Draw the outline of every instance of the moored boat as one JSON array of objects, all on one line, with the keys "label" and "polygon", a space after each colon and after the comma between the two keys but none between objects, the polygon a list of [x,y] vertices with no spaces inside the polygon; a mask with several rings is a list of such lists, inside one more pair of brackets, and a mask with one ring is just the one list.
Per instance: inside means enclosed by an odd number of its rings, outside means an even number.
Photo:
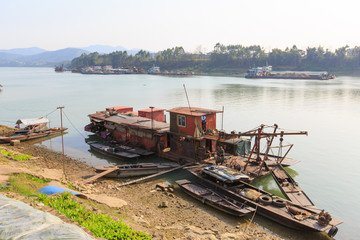
[{"label": "moored boat", "polygon": [[140,163],[136,164],[126,164],[114,166],[112,165],[99,166],[95,167],[96,172],[99,173],[106,171],[110,169],[116,168],[117,169],[113,171],[106,175],[106,177],[116,178],[120,178],[131,177],[149,175],[168,170],[172,168],[178,167],[179,165],[175,163]]},{"label": "moored boat", "polygon": [[189,195],[201,201],[205,204],[232,215],[240,217],[255,211],[255,209],[246,205],[246,204],[235,201],[229,201],[223,196],[209,189],[197,184],[195,184],[185,179],[176,181],[176,182],[183,191]]},{"label": "moored boat", "polygon": [[336,76],[327,72],[272,72],[272,66],[265,66],[263,67],[250,67],[246,73],[245,74],[245,78],[250,78],[254,79],[258,78],[271,79],[302,79],[307,80],[305,79],[314,80],[325,80],[334,79]]},{"label": "moored boat", "polygon": [[[21,119],[16,122],[18,130],[13,134],[8,136],[0,136],[0,142],[9,142],[13,140],[17,140],[24,141],[39,138],[51,136],[57,134],[58,134],[67,130],[67,128],[61,128],[59,127],[47,129],[46,125],[49,123],[49,120],[45,118],[41,117],[42,118],[30,119]],[[26,125],[25,126],[24,128],[20,128],[20,124]]]},{"label": "moored boat", "polygon": [[93,151],[97,152],[110,157],[121,159],[132,159],[140,157],[140,155],[139,154],[127,152],[122,149],[119,149],[115,147],[112,147],[109,145],[98,142],[93,142],[88,141],[87,143]]},{"label": "moored boat", "polygon": [[211,166],[206,167],[203,169],[204,173],[205,173],[226,183],[230,183],[235,181],[239,181],[241,180],[247,182],[251,181],[250,180],[250,177],[245,174],[225,166],[217,165],[213,165]]},{"label": "moored boat", "polygon": [[250,206],[257,209],[257,213],[287,227],[303,231],[312,231],[323,232],[328,231],[328,236],[334,237],[338,230],[336,226],[342,223],[342,221],[331,217],[330,214],[326,213],[317,209],[303,207],[292,202],[275,196],[269,193],[244,182],[243,181],[225,182],[218,178],[215,178],[202,170],[201,168],[188,169],[197,179],[200,184],[213,190],[218,193],[241,203],[245,203]]}]

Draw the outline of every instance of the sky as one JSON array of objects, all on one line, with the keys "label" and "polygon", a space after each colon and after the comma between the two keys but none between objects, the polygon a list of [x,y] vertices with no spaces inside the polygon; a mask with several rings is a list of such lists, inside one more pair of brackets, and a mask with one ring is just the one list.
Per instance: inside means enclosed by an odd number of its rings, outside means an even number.
[{"label": "sky", "polygon": [[36,46],[48,50],[56,50],[69,47],[84,47],[98,44],[116,46],[122,46],[128,49],[137,48],[153,51],[158,51],[177,46],[181,46],[188,52],[199,50],[208,52],[212,50],[217,42],[226,45],[233,44],[240,44],[244,46],[255,45],[260,45],[267,51],[276,48],[284,49],[295,45],[299,48],[303,49],[320,46],[333,51],[337,48],[347,45],[351,47],[360,46],[360,19],[359,12],[360,2],[352,0],[270,0],[216,0],[101,0],[0,0],[0,49],[24,48]]}]

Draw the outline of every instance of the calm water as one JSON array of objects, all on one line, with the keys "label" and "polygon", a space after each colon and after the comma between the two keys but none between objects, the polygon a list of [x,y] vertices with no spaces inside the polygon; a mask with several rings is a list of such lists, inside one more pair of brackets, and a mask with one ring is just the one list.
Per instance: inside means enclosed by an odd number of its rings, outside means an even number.
[{"label": "calm water", "polygon": [[[307,130],[310,136],[298,136],[286,137],[284,141],[296,144],[288,156],[302,161],[290,169],[291,173],[317,206],[330,212],[334,217],[344,220],[335,239],[360,239],[360,234],[357,229],[359,225],[358,217],[360,212],[360,190],[356,187],[360,182],[360,160],[358,152],[360,131],[358,125],[360,117],[360,79],[355,77],[339,77],[334,80],[324,81],[298,80],[248,80],[243,78],[198,76],[182,78],[144,75],[86,75],[67,73],[55,73],[51,68],[0,68],[0,82],[3,86],[0,96],[0,124],[13,126],[17,119],[45,116],[60,106],[65,106],[64,126],[70,128],[64,137],[66,153],[92,165],[107,163],[108,161],[89,152],[89,148],[84,141],[86,134],[82,127],[88,123],[87,115],[111,106],[133,106],[135,110],[147,108],[151,106],[168,109],[188,105],[182,84],[186,84],[191,105],[201,107],[221,110],[225,106],[224,129],[228,132],[232,130],[245,131],[263,124],[270,125],[277,123],[280,128],[292,130]],[[260,217],[255,217],[255,223],[285,238],[292,239],[313,239],[322,238],[321,234],[305,234],[295,231],[289,230]],[[40,143],[54,150],[61,151],[61,138],[57,137]],[[48,116],[51,121],[51,126],[60,126],[60,112],[56,111]],[[263,187],[278,191],[273,181],[269,178],[258,183]],[[185,173],[180,172],[172,178],[183,178]],[[221,115],[218,115],[218,128],[221,129]],[[222,216],[225,221],[235,221],[227,216]]]}]

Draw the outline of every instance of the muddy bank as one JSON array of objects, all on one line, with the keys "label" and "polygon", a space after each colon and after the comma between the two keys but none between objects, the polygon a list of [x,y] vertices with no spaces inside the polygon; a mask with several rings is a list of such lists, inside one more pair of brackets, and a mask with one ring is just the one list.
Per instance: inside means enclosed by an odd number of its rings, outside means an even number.
[{"label": "muddy bank", "polygon": [[[80,183],[84,178],[95,174],[94,169],[86,164],[75,159],[70,158],[42,147],[22,143],[18,146],[0,145],[0,147],[15,152],[27,154],[35,157],[25,162],[20,162],[9,159],[5,161],[0,161],[0,168],[4,172],[6,168],[21,172],[25,172],[59,181],[70,183],[76,187],[83,193],[91,198],[104,203],[113,207],[113,211],[117,211],[128,225],[132,227],[136,230],[142,231],[153,235],[155,239],[274,239],[281,239],[272,234],[249,222],[250,217],[239,219],[238,223],[231,223],[223,221],[221,217],[221,213],[217,213],[206,211],[201,202],[193,201],[188,201],[180,196],[180,189],[175,187],[173,191],[163,191],[155,187],[156,184],[164,181],[159,180],[155,181],[149,181],[139,184],[122,187],[116,187],[119,183],[119,181],[108,179],[85,185]],[[0,169],[0,174],[3,174]]]}]

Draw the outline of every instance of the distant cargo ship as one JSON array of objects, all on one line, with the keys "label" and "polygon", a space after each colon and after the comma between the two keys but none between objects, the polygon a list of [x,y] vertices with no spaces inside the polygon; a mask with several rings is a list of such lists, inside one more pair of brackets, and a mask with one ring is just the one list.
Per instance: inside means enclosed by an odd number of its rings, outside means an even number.
[{"label": "distant cargo ship", "polygon": [[313,73],[305,72],[277,72],[279,73],[272,72],[272,66],[266,66],[262,67],[257,67],[249,68],[245,75],[245,78],[261,78],[282,79],[302,79],[323,80],[327,80],[336,78],[334,74],[330,74],[327,72],[311,72]]}]

